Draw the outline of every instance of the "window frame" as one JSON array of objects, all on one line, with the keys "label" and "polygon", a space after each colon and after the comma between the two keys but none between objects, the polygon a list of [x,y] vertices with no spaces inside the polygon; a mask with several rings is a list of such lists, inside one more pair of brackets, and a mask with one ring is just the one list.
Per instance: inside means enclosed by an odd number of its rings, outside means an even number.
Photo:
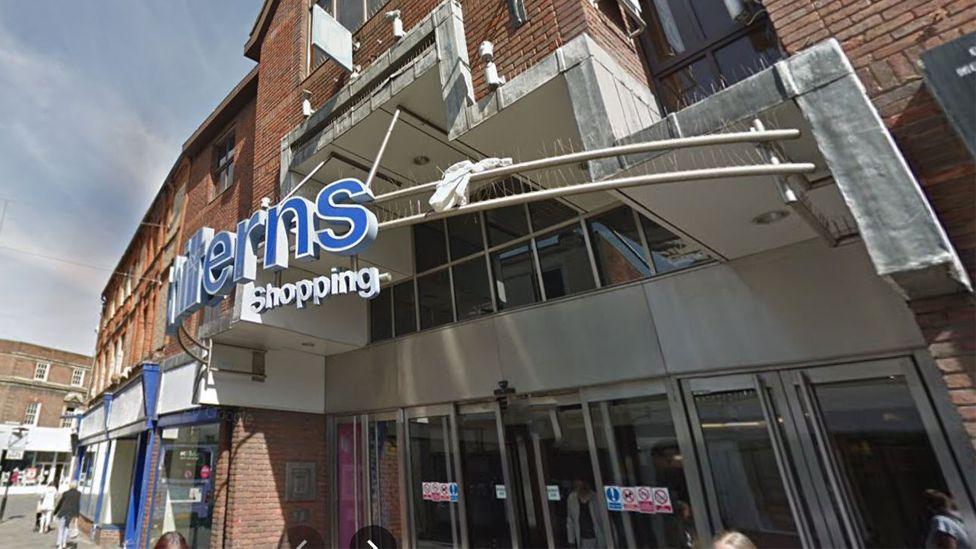
[{"label": "window frame", "polygon": [[[387,287],[391,293],[390,305],[391,337],[372,339],[372,316],[367,309],[368,344],[387,342],[409,335],[475,320],[502,311],[509,311],[549,302],[572,298],[606,288],[641,282],[655,277],[689,269],[712,262],[707,247],[645,213],[623,202],[618,201],[585,213],[574,207],[577,215],[564,221],[536,229],[532,221],[528,203],[519,204],[525,217],[528,228],[528,234],[491,246],[488,241],[488,232],[486,212],[477,212],[482,230],[482,250],[457,258],[453,257],[450,248],[450,226],[443,218],[444,242],[447,252],[447,262],[390,283]],[[649,268],[650,274],[627,282],[606,284],[601,280],[588,224],[592,220],[621,207],[627,208],[633,217],[640,240],[643,256]],[[590,289],[553,298],[546,295],[537,245],[538,238],[552,235],[574,225],[582,232],[594,284]],[[495,273],[491,263],[491,255],[498,251],[520,245],[529,245],[539,292],[539,299],[535,302],[500,308],[497,293]],[[492,303],[492,310],[481,315],[470,317],[458,316],[454,271],[455,267],[474,260],[484,260]],[[659,273],[655,266],[652,252],[649,248],[643,217],[682,240],[698,245],[708,259],[685,267]],[[453,321],[428,328],[421,327],[418,282],[419,278],[444,270],[448,270]],[[396,301],[392,288],[407,283],[412,285],[416,329],[399,334],[396,329]],[[411,253],[415,254],[414,234],[412,229],[409,233]]]},{"label": "window frame", "polygon": [[[643,57],[662,113],[672,112],[660,96],[663,88],[662,80],[701,60],[705,60],[717,78],[722,79],[722,73],[714,54],[726,46],[758,29],[765,27],[776,36],[780,52],[785,57],[782,45],[765,9],[758,13],[749,25],[738,22],[724,35],[708,40],[703,31],[703,25],[689,0],[676,0],[682,3],[694,20],[696,36],[699,40],[694,47],[663,62],[654,60],[655,48],[649,37],[653,31],[650,24],[637,38],[643,53]],[[658,17],[657,9],[651,1],[644,1],[644,9],[653,11],[654,17]]]},{"label": "window frame", "polygon": [[343,24],[336,13],[337,4],[343,0],[327,0],[328,8],[316,0],[309,0],[306,11],[308,19],[307,32],[307,75],[310,75],[323,65],[328,60],[323,60],[321,63],[315,64],[315,57],[311,42],[312,38],[311,27],[312,29],[312,10],[315,5],[319,5],[341,25],[349,31],[354,36],[371,20],[385,11],[384,9],[391,0],[382,0],[376,12],[371,15],[369,13],[369,6],[370,0],[361,0],[363,5],[363,20],[356,29],[350,29]]},{"label": "window frame", "polygon": [[42,403],[35,401],[28,403],[26,410],[25,408],[24,421],[25,425],[37,426],[39,422]]},{"label": "window frame", "polygon": [[[73,387],[84,387],[84,383],[86,370],[82,368],[73,368],[70,384]],[[78,380],[76,384],[76,377],[78,377]],[[80,373],[80,376],[77,375]]]},{"label": "window frame", "polygon": [[[234,186],[235,181],[233,168],[236,162],[237,153],[236,148],[238,143],[236,137],[235,127],[231,127],[222,133],[219,138],[215,140],[212,149],[213,158],[211,201],[215,199]],[[225,172],[229,172],[228,179],[228,183],[224,186],[222,177]]]},{"label": "window frame", "polygon": [[[47,382],[49,378],[52,362],[38,361],[35,364],[35,368],[32,380],[37,381]],[[39,378],[38,373],[43,371],[43,373]]]}]

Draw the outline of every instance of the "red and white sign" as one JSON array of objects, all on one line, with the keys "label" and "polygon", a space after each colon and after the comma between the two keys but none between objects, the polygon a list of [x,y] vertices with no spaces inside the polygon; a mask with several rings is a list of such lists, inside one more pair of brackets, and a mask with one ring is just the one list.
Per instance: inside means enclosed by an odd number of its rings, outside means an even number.
[{"label": "red and white sign", "polygon": [[432,495],[433,487],[431,482],[422,482],[422,500],[432,500]]},{"label": "red and white sign", "polygon": [[438,490],[438,497],[437,501],[450,501],[450,497],[449,490],[450,483],[436,483]]},{"label": "red and white sign", "polygon": [[640,513],[648,514],[652,514],[656,513],[656,507],[653,500],[651,487],[645,486],[638,486],[637,491],[638,509]]},{"label": "red and white sign", "polygon": [[623,511],[638,511],[639,507],[637,497],[637,488],[630,486],[620,487]]},{"label": "red and white sign", "polygon": [[652,489],[652,495],[655,508],[657,513],[673,513],[673,510],[670,496],[668,488],[656,487]]}]

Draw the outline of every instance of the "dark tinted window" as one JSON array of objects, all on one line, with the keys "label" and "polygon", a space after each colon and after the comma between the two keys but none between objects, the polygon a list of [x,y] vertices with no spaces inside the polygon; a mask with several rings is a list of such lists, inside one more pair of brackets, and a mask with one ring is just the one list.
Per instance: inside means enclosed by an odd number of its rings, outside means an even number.
[{"label": "dark tinted window", "polygon": [[388,287],[382,290],[379,294],[369,302],[370,328],[370,337],[371,341],[378,341],[391,338],[393,334],[392,331],[392,290]]},{"label": "dark tinted window", "polygon": [[451,300],[451,290],[448,270],[445,269],[432,273],[417,278],[418,301],[420,316],[420,329],[426,329],[454,321]]},{"label": "dark tinted window", "polygon": [[554,200],[547,200],[543,201],[529,203],[528,206],[533,231],[539,231],[551,226],[577,217],[577,212],[564,204]]},{"label": "dark tinted window", "polygon": [[443,220],[437,220],[420,224],[413,225],[414,244],[415,266],[417,272],[424,272],[447,262],[447,251]]},{"label": "dark tinted window", "polygon": [[448,218],[447,222],[449,235],[451,258],[456,260],[478,252],[483,251],[483,242],[481,220],[480,215],[476,213]]},{"label": "dark tinted window", "polygon": [[539,301],[540,297],[536,272],[532,256],[530,244],[526,242],[509,248],[497,251],[491,254],[491,263],[494,276],[499,309],[504,309]]},{"label": "dark tinted window", "polygon": [[773,64],[780,56],[776,38],[772,30],[766,27],[761,27],[715,51],[715,59],[717,63],[725,85],[731,85]]},{"label": "dark tinted window", "polygon": [[577,224],[569,226],[559,231],[537,238],[537,248],[546,298],[551,299],[595,288],[592,271],[581,226]]},{"label": "dark tinted window", "polygon": [[483,255],[453,266],[453,273],[456,307],[458,320],[474,317],[493,312],[492,299],[489,284],[487,265]]},{"label": "dark tinted window", "polygon": [[489,245],[493,246],[498,245],[528,234],[528,225],[523,205],[498,208],[484,212],[487,226]]},{"label": "dark tinted window", "polygon": [[393,286],[394,310],[395,334],[398,336],[416,331],[415,295],[413,285],[413,280],[409,280]]},{"label": "dark tinted window", "polygon": [[688,267],[707,260],[708,256],[696,246],[688,243],[683,239],[645,217],[641,216],[642,223],[656,273],[660,274],[679,269]]},{"label": "dark tinted window", "polygon": [[642,246],[633,211],[627,207],[621,207],[590,220],[588,226],[593,251],[602,285],[607,286],[626,282],[649,276],[651,273],[645,251]]}]

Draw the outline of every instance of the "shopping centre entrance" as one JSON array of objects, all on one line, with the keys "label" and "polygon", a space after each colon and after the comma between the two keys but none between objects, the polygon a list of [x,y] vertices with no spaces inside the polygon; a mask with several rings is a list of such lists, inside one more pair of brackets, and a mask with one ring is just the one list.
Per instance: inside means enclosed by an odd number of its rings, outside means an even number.
[{"label": "shopping centre entrance", "polygon": [[[494,401],[417,408],[336,418],[337,543],[342,544],[361,526],[375,524],[389,529],[402,545],[413,547],[565,547],[589,538],[599,547],[688,547],[725,529],[740,530],[761,546],[856,546],[879,547],[920,546],[925,539],[929,505],[953,495],[964,517],[972,517],[972,495],[911,357],[859,363],[679,379],[639,381],[539,396],[509,395]],[[645,501],[644,495],[653,492],[661,501]]]}]

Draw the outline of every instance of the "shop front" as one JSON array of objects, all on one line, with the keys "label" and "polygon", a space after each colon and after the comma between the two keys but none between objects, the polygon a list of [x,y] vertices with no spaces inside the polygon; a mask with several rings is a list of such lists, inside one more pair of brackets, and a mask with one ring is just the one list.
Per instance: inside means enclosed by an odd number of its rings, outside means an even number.
[{"label": "shop front", "polygon": [[[506,252],[474,258],[484,268],[484,291],[470,292],[482,283],[449,258],[463,230],[449,223],[438,233],[419,225],[413,236],[417,264],[430,263],[429,252],[444,246],[448,276],[443,301],[417,276],[412,299],[377,299],[384,313],[370,312],[375,344],[326,359],[326,404],[332,465],[333,545],[345,547],[362,526],[382,526],[406,547],[566,547],[588,538],[605,547],[693,547],[730,528],[744,533],[760,546],[919,546],[927,535],[929,493],[951,496],[967,521],[973,518],[972,468],[967,468],[965,441],[953,427],[951,403],[936,390],[939,382],[907,308],[874,272],[860,243],[830,249],[814,241],[723,264],[679,260],[673,234],[668,255],[656,255],[652,244],[663,231],[625,209],[565,223],[589,233],[577,252],[562,238],[557,253],[547,253],[548,232],[526,240],[525,279],[497,267]],[[497,216],[476,217],[486,235],[498,230]],[[464,304],[480,300],[483,313],[463,319]],[[501,299],[528,294],[527,303],[504,308]],[[424,318],[458,319],[425,330]],[[377,327],[377,318],[390,319],[393,328]]]}]

